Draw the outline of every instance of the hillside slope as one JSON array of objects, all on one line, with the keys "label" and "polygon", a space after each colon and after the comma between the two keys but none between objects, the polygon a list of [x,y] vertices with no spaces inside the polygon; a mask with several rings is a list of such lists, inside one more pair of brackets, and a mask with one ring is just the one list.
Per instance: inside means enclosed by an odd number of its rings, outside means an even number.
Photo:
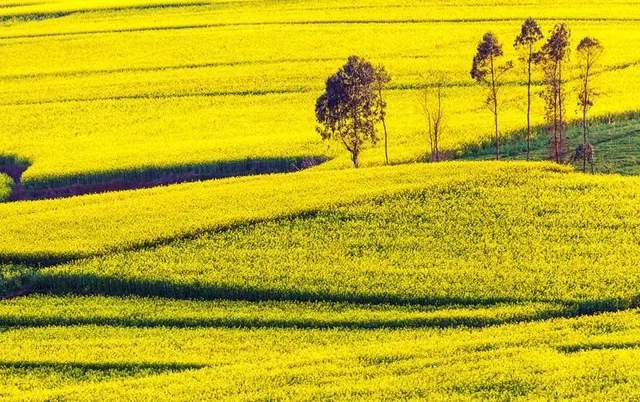
[{"label": "hillside slope", "polygon": [[[31,259],[32,266],[7,265],[3,268],[4,292],[17,290],[28,295],[0,301],[0,398],[11,400],[121,400],[171,400],[291,398],[295,399],[340,398],[369,400],[373,398],[484,399],[612,398],[636,395],[640,376],[635,364],[639,356],[637,311],[640,280],[637,270],[640,183],[637,178],[581,175],[550,164],[461,162],[245,178],[58,200],[1,204],[13,240],[3,244],[16,258]],[[67,253],[78,247],[73,261],[48,267],[41,265],[55,252]],[[37,233],[25,244],[16,239],[30,226]],[[186,191],[195,197],[190,203],[172,201]],[[28,226],[13,213],[22,210],[31,221]],[[39,262],[28,250],[40,248],[43,260]],[[61,218],[61,211],[74,211],[75,219]],[[144,224],[151,215],[163,225]],[[223,188],[234,201],[219,196]],[[107,236],[117,226],[122,234]],[[80,259],[84,253],[100,254]]]},{"label": "hillside slope", "polygon": [[[221,169],[239,175],[253,172],[255,163],[271,164],[270,173],[284,160],[312,157],[334,158],[325,168],[341,168],[350,165],[341,147],[324,145],[314,130],[314,105],[327,79],[353,52],[386,67],[392,77],[387,99],[391,158],[395,163],[420,160],[427,151],[424,120],[418,100],[420,88],[433,84],[433,73],[444,72],[448,80],[445,103],[447,132],[440,143],[444,150],[455,152],[491,138],[493,120],[484,107],[485,91],[468,77],[475,45],[486,30],[493,30],[503,43],[507,58],[518,59],[511,44],[526,16],[538,17],[545,33],[558,21],[567,21],[575,42],[587,35],[600,39],[606,49],[592,82],[600,94],[591,115],[600,116],[637,109],[637,103],[640,36],[634,14],[636,4],[625,2],[604,5],[600,2],[516,1],[487,4],[440,1],[259,1],[177,1],[169,0],[45,1],[34,4],[11,3],[0,9],[1,27],[0,112],[3,134],[0,138],[0,157],[15,157],[30,164],[23,177],[24,188],[37,193],[46,189],[85,186],[97,191],[115,183],[171,178],[216,177]],[[525,78],[517,67],[504,78],[501,132],[506,136],[525,125]],[[361,161],[367,166],[383,164],[381,146],[366,149]],[[541,123],[544,112],[539,96],[534,96],[533,123]],[[568,87],[574,88],[576,73],[570,66]],[[567,107],[567,119],[576,117],[574,107]],[[575,104],[575,95],[570,95],[566,104]],[[42,59],[42,49],[47,49],[47,59]]]}]

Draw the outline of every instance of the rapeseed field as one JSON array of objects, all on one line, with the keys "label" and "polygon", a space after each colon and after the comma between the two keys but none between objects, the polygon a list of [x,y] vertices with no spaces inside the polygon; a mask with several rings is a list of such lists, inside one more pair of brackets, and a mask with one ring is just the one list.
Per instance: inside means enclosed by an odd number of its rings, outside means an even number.
[{"label": "rapeseed field", "polygon": [[[36,2],[7,0],[0,9],[0,401],[133,400],[634,400],[639,398],[640,181],[638,104],[640,59],[637,2],[554,1],[338,0],[45,0]],[[594,105],[589,111],[590,142],[595,148],[595,174],[581,173],[577,161],[549,162],[549,129],[540,92],[546,87],[539,70],[533,76],[531,161],[525,161],[526,76],[512,43],[526,17],[535,17],[545,35],[559,22],[571,29],[571,51],[565,70],[568,153],[583,141],[577,94],[581,80],[575,48],[582,37],[596,37],[605,49],[593,70]],[[342,143],[323,141],[317,131],[317,100],[328,87],[325,82],[353,54],[382,66],[392,79],[379,94],[386,104],[389,163],[385,163],[384,142],[366,146],[355,170]],[[494,121],[486,103],[487,89],[470,79],[471,63],[479,41],[488,30],[497,36],[514,67],[501,77],[499,118],[503,161],[492,161]],[[439,147],[446,161],[434,163],[420,97],[443,81],[444,129]]]},{"label": "rapeseed field", "polygon": [[[348,162],[339,149],[328,148],[314,132],[313,104],[327,77],[354,51],[386,67],[392,78],[387,96],[391,160],[397,163],[421,159],[428,152],[425,123],[418,104],[419,88],[430,84],[435,71],[446,75],[448,84],[445,103],[447,132],[442,141],[443,149],[453,152],[491,140],[493,120],[484,105],[484,91],[470,80],[469,71],[475,45],[485,31],[492,30],[504,44],[506,55],[518,65],[505,78],[501,133],[506,136],[525,125],[525,77],[512,44],[524,17],[537,16],[546,35],[556,22],[566,21],[572,31],[572,48],[585,34],[599,39],[607,49],[597,67],[596,85],[600,94],[592,113],[594,117],[636,110],[638,56],[633,49],[640,40],[631,3],[603,4],[566,2],[507,2],[496,7],[469,2],[453,5],[441,1],[345,3],[341,2],[160,2],[146,5],[143,1],[91,2],[62,1],[3,7],[4,23],[0,56],[5,60],[0,68],[0,112],[5,133],[0,139],[0,153],[25,159],[31,165],[24,174],[24,185],[40,188],[55,183],[89,182],[155,167],[199,166],[246,159],[317,156],[337,157],[325,167],[346,167]],[[383,163],[383,152],[378,146],[362,156],[364,166]],[[538,96],[534,96],[534,123],[542,124],[543,108]],[[578,87],[575,56],[570,62],[569,86]],[[569,120],[578,118],[575,95],[567,100]]]}]

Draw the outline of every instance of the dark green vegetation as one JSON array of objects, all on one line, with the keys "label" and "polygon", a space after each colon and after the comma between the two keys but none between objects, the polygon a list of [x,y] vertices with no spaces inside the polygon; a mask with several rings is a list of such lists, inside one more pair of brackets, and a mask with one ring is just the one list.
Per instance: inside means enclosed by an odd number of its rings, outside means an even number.
[{"label": "dark green vegetation", "polygon": [[13,186],[13,182],[10,178],[10,177],[3,174],[0,174],[0,202],[6,200],[10,197]]},{"label": "dark green vegetation", "polygon": [[[591,120],[590,138],[595,150],[595,170],[599,173],[617,173],[625,175],[640,175],[640,112],[631,112],[625,114]],[[505,141],[501,150],[504,159],[521,160],[526,159],[526,131],[520,130],[512,134],[511,138]],[[549,156],[549,139],[543,126],[533,127],[534,133],[531,145],[531,160],[546,160]],[[490,159],[495,153],[494,144],[486,143],[478,148],[470,148],[462,152],[463,158],[468,159]],[[582,142],[582,126],[578,123],[573,123],[568,126],[567,134],[570,153]],[[574,161],[573,166],[577,169],[582,168],[582,160]]]},{"label": "dark green vegetation", "polygon": [[[241,160],[171,166],[159,166],[141,167],[103,172],[96,172],[55,177],[45,177],[23,183],[11,193],[11,198],[15,200],[24,200],[65,197],[85,194],[141,188],[219,178],[264,174],[294,172],[314,166],[325,161],[327,157],[315,156],[296,157],[248,158]],[[0,171],[12,172],[18,181],[26,166],[7,158],[4,162],[0,157]],[[3,198],[3,193],[0,189],[0,201],[9,198],[8,194]]]}]

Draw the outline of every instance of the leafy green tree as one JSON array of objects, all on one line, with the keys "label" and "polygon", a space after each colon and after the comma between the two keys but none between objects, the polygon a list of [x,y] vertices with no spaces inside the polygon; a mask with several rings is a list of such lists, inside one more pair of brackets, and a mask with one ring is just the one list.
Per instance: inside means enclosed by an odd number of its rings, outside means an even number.
[{"label": "leafy green tree", "polygon": [[591,164],[591,168],[593,172],[593,148],[589,141],[588,135],[589,133],[589,124],[587,120],[587,112],[593,107],[596,94],[590,83],[590,79],[593,73],[593,68],[603,52],[604,48],[598,40],[590,37],[585,37],[580,42],[577,48],[581,78],[581,87],[578,96],[578,105],[581,109],[582,113],[583,142],[582,148],[577,151],[582,157],[583,167],[583,171],[586,171],[586,166],[588,159]]},{"label": "leafy green tree", "polygon": [[499,61],[503,56],[503,52],[502,45],[493,33],[487,31],[477,46],[477,50],[472,63],[471,76],[475,81],[488,87],[489,91],[486,102],[494,117],[495,142],[496,150],[496,159],[500,159],[500,145],[498,115],[499,107],[498,97],[499,89],[499,81],[502,75],[507,71],[513,67],[510,61],[500,64]]},{"label": "leafy green tree", "polygon": [[351,159],[355,168],[359,167],[359,157],[362,149],[368,141],[373,144],[378,142],[377,123],[384,121],[386,104],[382,98],[382,83],[389,82],[389,77],[383,67],[375,67],[367,61],[357,56],[350,56],[346,64],[327,80],[325,92],[317,99],[315,108],[316,118],[318,123],[317,130],[324,140],[334,140],[340,142],[351,154]]},{"label": "leafy green tree", "polygon": [[533,65],[535,60],[535,56],[537,52],[536,46],[538,42],[544,38],[542,32],[536,21],[532,18],[528,18],[522,25],[520,34],[515,38],[514,47],[522,52],[520,59],[526,66],[527,82],[527,148],[526,157],[528,161],[530,157],[531,141],[531,98],[532,76]]}]

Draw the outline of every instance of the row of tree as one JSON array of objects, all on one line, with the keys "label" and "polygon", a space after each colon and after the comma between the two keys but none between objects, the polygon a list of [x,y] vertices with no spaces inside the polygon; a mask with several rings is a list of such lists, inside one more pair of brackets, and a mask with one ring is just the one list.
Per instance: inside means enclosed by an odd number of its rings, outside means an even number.
[{"label": "row of tree", "polygon": [[[364,144],[368,142],[374,144],[378,142],[377,126],[380,122],[384,131],[385,164],[389,162],[387,129],[385,119],[386,102],[383,98],[383,90],[390,81],[390,77],[383,66],[375,66],[358,56],[350,56],[345,65],[327,80],[325,92],[317,99],[315,112],[318,123],[317,130],[323,139],[339,141],[350,153],[354,167],[359,167],[359,156]],[[527,161],[530,157],[532,129],[531,124],[533,75],[536,69],[541,70],[544,86],[540,94],[545,103],[545,119],[548,124],[550,139],[550,158],[559,163],[565,162],[567,145],[565,101],[567,97],[566,72],[570,50],[570,32],[565,24],[556,24],[545,43],[543,33],[536,21],[530,17],[523,24],[520,32],[513,44],[520,54],[519,58],[526,75],[527,99],[526,123]],[[472,63],[471,76],[478,83],[486,86],[488,92],[486,103],[492,113],[494,122],[496,159],[500,159],[499,102],[500,89],[504,84],[502,80],[505,73],[513,68],[513,61],[503,61],[504,54],[502,45],[493,33],[487,32],[479,43]],[[594,102],[595,92],[590,84],[594,66],[603,51],[603,46],[595,39],[586,36],[577,47],[581,84],[577,98],[582,114],[583,143],[577,147],[573,160],[582,159],[584,170],[588,161],[593,166],[593,148],[588,139],[588,124],[587,115]],[[438,73],[422,93],[420,101],[426,121],[431,161],[439,161],[444,157],[439,148],[444,122],[443,93],[447,85],[446,77]]]},{"label": "row of tree", "polygon": [[[565,101],[567,97],[566,81],[568,60],[570,53],[570,31],[565,24],[556,24],[545,43],[541,43],[544,38],[542,31],[534,19],[530,18],[523,23],[520,34],[515,38],[514,47],[521,52],[520,60],[525,66],[527,78],[527,132],[526,136],[527,146],[526,156],[529,160],[531,145],[531,94],[533,69],[539,68],[542,73],[544,86],[541,95],[545,105],[545,117],[550,135],[549,157],[559,164],[566,160],[567,145]],[[498,94],[503,74],[513,67],[512,61],[502,62],[503,54],[502,45],[493,33],[487,32],[479,43],[472,63],[471,76],[475,81],[488,87],[487,105],[490,105],[494,120],[496,159],[500,159],[500,139],[498,122],[499,106]],[[577,49],[581,84],[577,99],[582,115],[583,143],[578,146],[572,160],[582,159],[584,171],[588,162],[593,166],[593,148],[588,139],[589,127],[587,116],[589,109],[593,106],[596,93],[590,84],[594,66],[603,52],[603,47],[597,39],[586,37],[579,42]]]}]

